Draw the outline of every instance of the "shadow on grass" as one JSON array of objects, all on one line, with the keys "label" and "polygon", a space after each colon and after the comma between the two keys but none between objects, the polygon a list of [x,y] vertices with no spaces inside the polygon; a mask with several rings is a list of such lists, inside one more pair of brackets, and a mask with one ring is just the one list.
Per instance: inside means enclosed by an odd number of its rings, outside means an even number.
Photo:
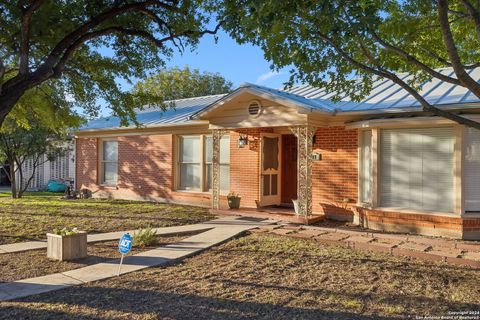
[{"label": "shadow on grass", "polygon": [[[272,303],[236,300],[213,297],[204,297],[192,294],[179,294],[168,292],[137,289],[130,289],[118,288],[112,289],[97,287],[83,287],[79,288],[70,288],[51,295],[35,296],[15,301],[27,303],[35,303],[35,306],[23,305],[16,304],[4,307],[0,318],[37,318],[60,319],[68,318],[83,319],[91,319],[92,315],[81,315],[82,312],[93,312],[107,316],[117,313],[132,313],[138,315],[147,314],[156,318],[179,319],[223,319],[227,320],[252,318],[261,319],[363,319],[391,319],[383,316],[365,316],[346,311],[333,311],[320,309],[313,306],[309,308],[289,306]],[[37,307],[39,303],[49,303],[48,310],[42,310]]]}]

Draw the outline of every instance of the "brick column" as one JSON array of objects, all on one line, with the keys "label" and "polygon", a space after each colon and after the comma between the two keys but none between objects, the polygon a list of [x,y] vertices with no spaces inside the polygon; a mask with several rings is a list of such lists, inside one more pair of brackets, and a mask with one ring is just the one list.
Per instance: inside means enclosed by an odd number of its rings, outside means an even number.
[{"label": "brick column", "polygon": [[212,132],[212,147],[213,151],[212,160],[212,208],[215,209],[220,209],[220,141],[222,136],[226,134],[229,130],[213,129]]}]

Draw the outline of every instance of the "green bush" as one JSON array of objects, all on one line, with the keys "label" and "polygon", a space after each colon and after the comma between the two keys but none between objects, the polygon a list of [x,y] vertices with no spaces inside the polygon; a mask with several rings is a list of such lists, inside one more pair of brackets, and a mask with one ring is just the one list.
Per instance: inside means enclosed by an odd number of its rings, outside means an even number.
[{"label": "green bush", "polygon": [[64,236],[68,236],[75,235],[78,233],[78,229],[75,227],[74,227],[70,230],[68,230],[65,226],[64,228],[60,230],[58,229],[53,229],[52,233],[57,235]]},{"label": "green bush", "polygon": [[156,239],[155,240],[156,232],[150,226],[149,228],[143,229],[139,231],[134,233],[133,237],[134,241],[134,246],[142,247],[149,246],[155,243]]}]

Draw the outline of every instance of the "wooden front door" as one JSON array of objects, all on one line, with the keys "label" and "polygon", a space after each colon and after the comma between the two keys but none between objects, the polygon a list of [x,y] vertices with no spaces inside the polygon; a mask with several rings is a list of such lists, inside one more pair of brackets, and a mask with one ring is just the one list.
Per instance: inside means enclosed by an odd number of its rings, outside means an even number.
[{"label": "wooden front door", "polygon": [[260,175],[261,173],[260,182],[260,206],[280,205],[281,201],[281,190],[280,186],[281,180],[281,135],[270,133],[263,133],[261,136],[261,162]]},{"label": "wooden front door", "polygon": [[282,166],[281,199],[283,204],[293,205],[292,199],[297,199],[297,138],[293,135],[282,135]]}]

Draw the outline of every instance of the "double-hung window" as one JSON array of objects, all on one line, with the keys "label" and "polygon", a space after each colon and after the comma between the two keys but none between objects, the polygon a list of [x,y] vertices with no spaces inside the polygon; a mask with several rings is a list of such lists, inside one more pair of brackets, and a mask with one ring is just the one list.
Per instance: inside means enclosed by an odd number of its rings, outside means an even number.
[{"label": "double-hung window", "polygon": [[[178,137],[178,171],[177,186],[179,190],[206,191],[211,191],[213,182],[213,164],[212,160],[213,156],[213,143],[212,136],[206,135],[186,135]],[[224,192],[228,192],[230,179],[230,141],[229,136],[223,136],[220,141],[220,189]]]},{"label": "double-hung window", "polygon": [[102,184],[111,185],[116,185],[118,178],[118,141],[114,140],[103,140],[101,147],[102,152],[101,161],[101,180],[100,178]]}]

